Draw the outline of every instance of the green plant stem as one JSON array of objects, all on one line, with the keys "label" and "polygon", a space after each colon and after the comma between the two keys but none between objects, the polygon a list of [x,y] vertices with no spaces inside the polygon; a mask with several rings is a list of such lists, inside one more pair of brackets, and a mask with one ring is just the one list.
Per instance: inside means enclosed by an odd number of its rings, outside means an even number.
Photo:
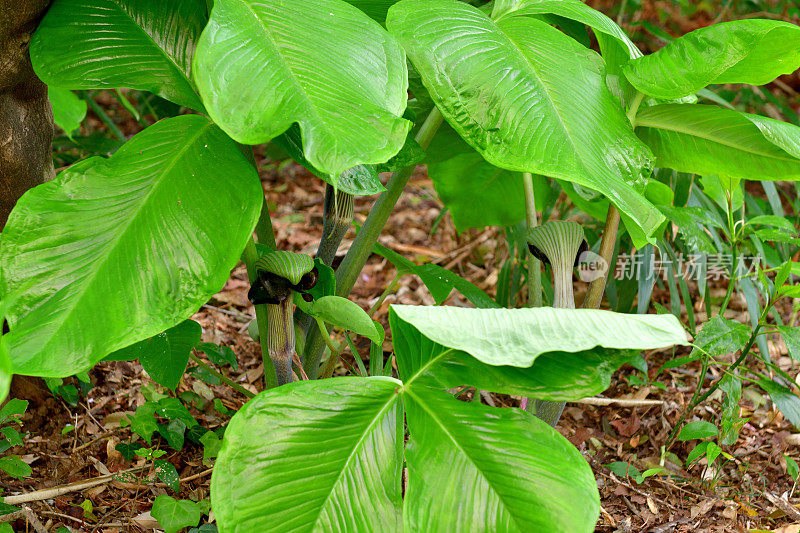
[{"label": "green plant stem", "polygon": [[265,197],[262,207],[259,218],[256,225],[255,232],[259,244],[263,244],[274,250],[277,249],[276,240],[267,203]]},{"label": "green plant stem", "polygon": [[[256,319],[259,331],[265,382],[265,387],[268,389],[277,386],[277,377],[274,367],[269,359],[269,351],[268,338],[269,334],[267,310],[265,304],[255,305]],[[243,259],[247,268],[249,280],[251,284],[257,279],[257,271],[254,265],[258,259],[258,254],[255,245],[255,240],[251,237],[247,243],[243,255]]]},{"label": "green plant stem", "polygon": [[[336,272],[336,295],[347,298],[358,276],[371,253],[372,249],[413,171],[415,166],[408,166],[392,174],[387,185],[387,190],[380,195],[373,206],[367,218],[349,250]],[[324,343],[318,332],[312,329],[308,338],[304,364],[305,369],[310,379],[317,379]],[[443,119],[441,113],[434,107],[421,126],[415,137],[416,142],[424,149],[428,147]]]},{"label": "green plant stem", "polygon": [[342,240],[353,220],[354,198],[351,194],[336,190],[332,185],[327,184],[325,193],[323,217],[323,232],[316,255],[327,265],[331,265]]},{"label": "green plant stem", "polygon": [[197,365],[216,377],[221,381],[230,387],[248,398],[253,398],[255,395],[218,371],[198,358],[194,353],[190,353],[190,357]]},{"label": "green plant stem", "polygon": [[[708,356],[703,361],[703,373],[699,376],[698,385],[688,406],[683,412],[668,436],[666,449],[669,450],[678,434],[686,418],[693,410],[698,405],[704,401],[719,388],[723,378],[719,379],[711,385],[707,391],[701,395],[699,394],[708,368]],[[729,373],[737,368],[747,357],[759,334],[762,327],[761,321],[766,315],[762,311],[762,316],[747,342],[740,355],[728,369]]]},{"label": "green plant stem", "polygon": [[94,100],[89,92],[85,91],[80,91],[83,98],[87,103],[89,107],[97,116],[109,129],[114,136],[119,140],[123,141],[127,140],[124,134],[108,115]]},{"label": "green plant stem", "polygon": [[394,277],[390,283],[385,289],[376,302],[371,307],[367,312],[367,313],[371,318],[376,311],[377,311],[388,296],[390,294],[395,291],[399,283],[400,278],[402,274],[396,273]]},{"label": "green plant stem", "polygon": [[[540,260],[529,253],[527,257],[528,279],[528,307],[542,307],[541,263]],[[523,182],[526,206],[526,228],[529,232],[538,225],[532,174],[524,171],[523,176]]]},{"label": "green plant stem", "polygon": [[[293,310],[293,299],[291,296],[278,304],[266,304],[267,311],[268,331],[267,341],[269,358],[275,370],[279,386],[292,382],[292,361],[295,351],[295,342]],[[265,359],[264,364],[266,373],[267,362]]]}]

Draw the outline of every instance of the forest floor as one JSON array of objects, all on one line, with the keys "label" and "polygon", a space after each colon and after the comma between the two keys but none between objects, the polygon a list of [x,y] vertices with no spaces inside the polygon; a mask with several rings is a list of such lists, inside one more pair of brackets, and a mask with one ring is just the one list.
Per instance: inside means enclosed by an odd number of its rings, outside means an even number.
[{"label": "forest floor", "polygon": [[[786,472],[785,453],[798,458],[800,434],[760,395],[744,393],[743,408],[749,418],[736,445],[722,448],[734,458],[708,467],[703,460],[687,469],[684,462],[694,443],[678,441],[662,466],[667,469],[638,483],[634,476],[616,475],[605,464],[627,462],[641,471],[659,466],[667,434],[696,390],[699,364],[659,371],[664,362],[689,352],[683,348],[647,352],[648,380],[632,367],[622,367],[602,397],[618,400],[654,400],[653,405],[639,406],[568,404],[557,429],[582,452],[596,474],[602,507],[597,532],[744,531],[755,529],[790,532],[800,531],[800,512],[790,476]],[[158,527],[148,513],[157,494],[171,493],[163,484],[153,482],[152,468],[142,459],[126,462],[114,446],[132,441],[130,427],[121,427],[119,422],[145,401],[143,393],[156,387],[136,362],[101,363],[90,374],[94,385],[75,407],[44,392],[45,401],[33,402],[23,420],[26,437],[23,459],[33,467],[33,476],[20,481],[3,481],[6,496],[95,479],[139,466],[146,468],[125,482],[110,480],[87,489],[49,497],[27,504],[51,532],[60,524],[86,532],[145,531]],[[495,228],[457,235],[447,214],[431,232],[442,207],[422,169],[412,179],[380,241],[416,262],[432,261],[458,273],[491,294],[505,250]],[[324,184],[293,163],[278,170],[267,165],[262,174],[280,248],[313,253],[320,236]],[[258,346],[246,333],[254,312],[246,297],[248,286],[243,265],[236,267],[224,288],[193,317],[203,326],[203,340],[231,347],[238,356],[239,371],[223,370],[226,375],[253,392],[261,390],[263,373]],[[168,452],[164,458],[175,464],[181,478],[180,497],[198,500],[208,497],[210,473],[200,446],[189,442],[178,453],[156,438],[155,445]],[[395,269],[380,256],[371,257],[351,298],[368,309],[394,277]],[[433,305],[434,301],[417,277],[403,276],[395,293],[386,298],[373,317],[387,326],[388,306],[393,303]],[[229,410],[239,408],[247,398],[223,385],[211,386],[213,393]],[[213,429],[228,421],[208,404],[205,409],[191,411],[203,426]],[[706,419],[715,423],[720,409],[718,398],[697,408],[690,419]],[[772,357],[792,375],[796,374],[782,344],[776,341]],[[519,407],[520,398],[491,395],[480,400],[504,408]],[[746,322],[748,318],[743,300],[734,298],[729,316]],[[201,390],[192,374],[187,374],[177,392]],[[356,199],[356,219],[367,216],[370,198]],[[652,300],[668,304],[668,291],[656,286]],[[445,305],[466,305],[459,295],[453,292]],[[348,233],[338,256],[342,256],[353,236]],[[384,344],[386,358],[391,354],[391,333]],[[577,301],[587,286],[576,281]],[[712,368],[706,380],[718,379]],[[341,364],[336,374],[344,374],[347,368]],[[792,505],[775,505],[783,499]],[[75,429],[62,434],[70,424]],[[356,346],[365,354],[367,346]],[[352,361],[349,350],[343,357]]]},{"label": "forest floor", "polygon": [[[667,435],[698,387],[699,362],[663,370],[664,363],[689,352],[687,348],[646,352],[647,376],[627,365],[617,372],[603,398],[650,404],[636,406],[569,403],[557,429],[583,453],[596,475],[602,506],[597,532],[719,532],[763,530],[800,533],[800,498],[787,471],[785,454],[800,460],[800,433],[759,393],[744,392],[741,408],[748,421],[735,445],[722,447],[731,459],[720,458],[709,468],[704,459],[688,468],[685,461],[696,441],[679,442],[664,454]],[[101,363],[89,373],[94,386],[73,405],[51,394],[37,381],[25,382],[31,405],[22,420],[25,437],[23,460],[33,467],[33,476],[20,480],[0,479],[4,496],[26,494],[71,484],[89,482],[83,489],[40,494],[25,504],[49,532],[65,525],[74,531],[97,532],[153,531],[159,527],[149,512],[157,494],[174,494],[163,484],[155,482],[151,463],[139,458],[127,462],[114,446],[137,439],[122,422],[157,388],[137,362]],[[431,261],[452,270],[493,295],[500,266],[508,253],[497,227],[457,234],[448,214],[440,218],[442,206],[422,166],[412,178],[381,237],[381,243],[418,263]],[[320,236],[324,184],[295,164],[276,166],[261,160],[261,172],[280,248],[313,253]],[[203,326],[203,340],[231,347],[238,357],[238,371],[227,368],[222,372],[253,393],[261,390],[263,373],[258,345],[246,333],[254,312],[246,297],[248,286],[244,267],[239,264],[222,290],[192,317]],[[208,497],[211,468],[203,459],[202,447],[188,441],[181,451],[173,451],[157,436],[153,444],[168,453],[163,458],[175,465],[181,479],[179,497],[197,501]],[[396,275],[393,265],[373,254],[350,297],[367,310]],[[433,299],[417,277],[405,276],[373,316],[387,327],[385,356],[390,357],[391,337],[387,324],[388,306],[393,303],[433,305]],[[177,390],[210,393],[229,409],[238,409],[247,398],[224,385],[205,385],[188,372]],[[226,424],[228,418],[207,404],[191,412],[202,425],[212,430]],[[772,360],[794,377],[799,373],[781,341],[769,341]],[[641,471],[660,466],[666,470],[645,479],[615,474],[607,465],[624,461]],[[720,400],[718,393],[693,411],[689,418],[718,422]],[[704,14],[688,19],[673,15],[672,34],[680,34],[712,21]],[[655,21],[654,8],[672,9],[678,3],[644,1],[637,17]],[[736,295],[726,316],[748,324],[749,317],[744,301]],[[480,401],[503,408],[517,408],[521,398],[487,395]],[[783,90],[797,98],[800,76],[783,77]],[[356,199],[356,220],[362,222],[374,198]],[[668,305],[669,291],[657,285],[651,300]],[[466,305],[464,299],[454,292],[444,305]],[[340,260],[353,238],[351,229],[337,255]],[[108,475],[138,468],[122,482]],[[103,125],[90,114],[88,129],[102,131]],[[704,321],[703,302],[695,301],[697,322]],[[713,367],[703,379],[705,386],[720,376]],[[32,526],[22,519],[15,523],[16,531],[30,531]],[[576,281],[576,300],[580,302],[587,285]],[[132,134],[140,127],[131,119],[123,131]],[[602,0],[590,3],[606,7],[614,2]],[[110,97],[103,107],[117,105]],[[336,373],[344,374],[347,368],[341,364]],[[348,350],[342,359],[353,361]],[[364,354],[369,348],[356,346]]]}]

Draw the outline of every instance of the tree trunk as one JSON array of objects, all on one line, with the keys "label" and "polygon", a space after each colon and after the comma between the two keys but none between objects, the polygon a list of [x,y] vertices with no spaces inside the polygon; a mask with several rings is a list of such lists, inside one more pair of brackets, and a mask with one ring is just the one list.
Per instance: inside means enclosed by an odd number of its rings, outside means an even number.
[{"label": "tree trunk", "polygon": [[47,88],[34,74],[29,56],[28,47],[32,35],[51,0],[0,0],[0,230],[4,227],[9,214],[19,197],[27,190],[54,177],[51,148],[53,135],[52,113],[47,96]]},{"label": "tree trunk", "polygon": [[[51,108],[47,95],[47,87],[35,75],[32,68],[28,47],[32,35],[51,0],[0,0],[0,232],[5,225],[8,216],[18,199],[29,189],[50,179],[55,175],[52,160],[52,140],[54,131]],[[10,396],[32,400],[35,406],[49,393],[40,379],[14,376]]]}]

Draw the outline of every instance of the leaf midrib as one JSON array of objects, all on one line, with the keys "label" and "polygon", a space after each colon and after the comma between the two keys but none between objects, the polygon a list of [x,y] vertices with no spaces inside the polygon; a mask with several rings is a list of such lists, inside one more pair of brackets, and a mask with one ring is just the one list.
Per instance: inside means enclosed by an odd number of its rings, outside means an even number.
[{"label": "leaf midrib", "polygon": [[502,502],[504,508],[511,518],[516,526],[518,531],[524,531],[518,522],[518,520],[511,511],[511,508],[494,487],[485,473],[475,461],[459,443],[455,437],[445,426],[433,410],[429,409],[424,400],[414,393],[413,387],[404,388],[404,391],[413,397],[418,405],[427,413],[430,418],[437,422],[438,426],[445,435],[450,439],[453,444],[474,467],[480,473],[490,489],[497,497],[500,502]]},{"label": "leaf midrib", "polygon": [[116,0],[111,3],[131,21],[133,26],[141,32],[146,38],[161,54],[175,71],[179,74],[180,78],[186,83],[195,97],[199,99],[194,88],[192,81],[175,60],[175,59],[168,54],[143,27],[139,25],[129,12]]},{"label": "leaf midrib", "polygon": [[370,433],[379,420],[381,420],[385,412],[399,400],[400,394],[395,391],[391,391],[391,395],[388,400],[375,415],[361,434],[344,463],[337,476],[335,481],[331,484],[330,489],[324,500],[319,507],[319,512],[314,522],[314,528],[318,525],[323,512],[331,498],[334,488],[339,485],[345,471],[356,454],[357,451],[361,449],[366,436]]},{"label": "leaf midrib", "polygon": [[213,124],[209,121],[203,126],[186,142],[182,148],[175,153],[173,158],[159,173],[159,177],[156,182],[145,195],[141,197],[137,207],[124,225],[119,228],[116,239],[112,239],[106,247],[106,252],[93,262],[98,265],[93,271],[94,275],[82,284],[83,289],[80,295],[75,299],[74,303],[63,317],[58,327],[54,330],[50,340],[45,345],[49,345],[53,338],[58,338],[58,334],[63,328],[85,297],[93,283],[97,280],[98,273],[105,267],[109,258],[117,248],[128,230],[156,190],[163,182],[163,177],[172,169],[188,150]]},{"label": "leaf midrib", "polygon": [[[773,154],[767,154],[754,149],[750,149],[737,145],[733,142],[715,138],[710,134],[703,135],[702,132],[695,131],[686,125],[682,128],[678,125],[674,125],[670,122],[657,120],[658,117],[645,117],[637,116],[637,126],[653,128],[672,132],[702,139],[706,141],[744,152],[749,154],[774,160],[790,163],[797,163],[798,159],[777,157]],[[776,148],[782,150],[779,146],[769,143]],[[753,123],[753,127],[758,128]],[[764,139],[768,144],[768,139]],[[719,120],[715,118],[712,120]]]}]

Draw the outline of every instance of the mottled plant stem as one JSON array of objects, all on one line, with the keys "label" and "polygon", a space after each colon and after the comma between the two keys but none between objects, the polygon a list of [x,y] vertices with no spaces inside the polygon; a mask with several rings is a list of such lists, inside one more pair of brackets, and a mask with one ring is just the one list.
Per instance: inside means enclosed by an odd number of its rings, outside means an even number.
[{"label": "mottled plant stem", "polygon": [[[352,289],[358,276],[366,263],[378,238],[412,173],[415,166],[409,166],[393,173],[387,184],[387,190],[380,195],[373,206],[367,218],[342,262],[336,272],[337,289],[336,294],[342,297],[347,297]],[[309,333],[304,361],[304,367],[310,379],[317,379],[320,363],[325,344],[318,331],[312,328]],[[420,127],[415,137],[416,142],[424,149],[428,147],[443,119],[438,109],[434,108]]]},{"label": "mottled plant stem", "polygon": [[325,193],[323,217],[323,232],[316,255],[327,265],[331,265],[339,246],[353,219],[354,196],[340,190],[336,191],[332,185],[327,184]]},{"label": "mottled plant stem", "polygon": [[[292,361],[295,350],[295,343],[293,309],[293,299],[290,297],[278,304],[266,304],[268,327],[267,341],[269,358],[275,369],[278,386],[292,382]],[[266,360],[265,362],[265,375],[266,373]]]},{"label": "mottled plant stem", "polygon": [[[268,340],[269,334],[267,309],[265,304],[254,305],[256,314],[256,320],[260,336],[260,340],[264,372],[265,386],[267,389],[275,387],[278,383],[275,369],[269,358],[269,347]],[[247,243],[243,255],[243,259],[246,265],[250,284],[254,283],[258,276],[255,264],[258,259],[258,255],[254,240],[251,236]],[[263,332],[267,332],[266,336]]]},{"label": "mottled plant stem", "polygon": [[[542,307],[541,269],[541,261],[531,254],[527,254],[528,286],[528,294],[527,303],[528,307]],[[531,229],[538,225],[532,174],[525,171],[523,174],[523,186],[525,195],[526,213],[526,228],[529,234]],[[538,407],[538,401],[532,398],[527,398],[525,405],[525,410],[534,414]]]}]

